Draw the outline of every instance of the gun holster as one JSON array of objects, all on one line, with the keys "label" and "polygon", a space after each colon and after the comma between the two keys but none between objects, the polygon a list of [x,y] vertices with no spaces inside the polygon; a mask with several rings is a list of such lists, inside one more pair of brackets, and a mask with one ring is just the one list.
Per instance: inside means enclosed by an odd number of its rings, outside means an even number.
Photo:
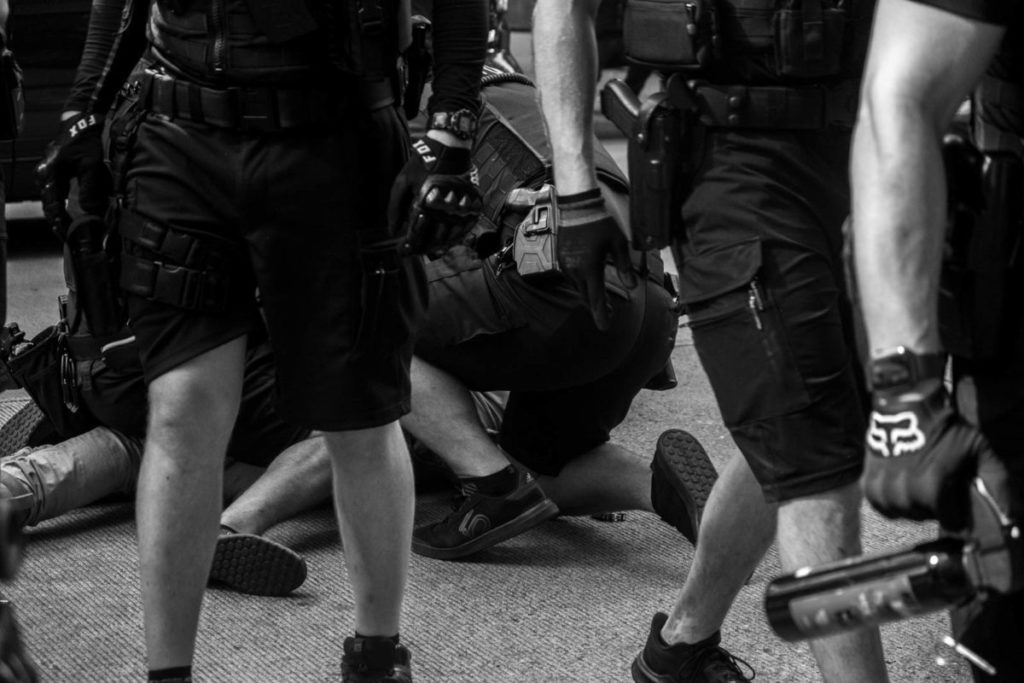
[{"label": "gun holster", "polygon": [[625,83],[613,80],[606,85],[601,94],[602,111],[628,138],[628,163],[631,186],[630,225],[633,247],[641,251],[664,248],[670,244],[674,235],[681,230],[681,211],[693,174],[692,151],[694,147],[698,107],[690,87],[681,75],[673,75],[667,80],[663,91],[653,94],[641,103]]},{"label": "gun holster", "polygon": [[[67,231],[66,242],[74,276],[76,292],[76,309],[84,313],[90,334],[101,339],[121,332],[124,326],[114,257],[108,251],[107,238],[109,231],[106,221],[96,216],[86,214],[72,222]],[[71,333],[77,331],[78,320],[71,322]]]}]

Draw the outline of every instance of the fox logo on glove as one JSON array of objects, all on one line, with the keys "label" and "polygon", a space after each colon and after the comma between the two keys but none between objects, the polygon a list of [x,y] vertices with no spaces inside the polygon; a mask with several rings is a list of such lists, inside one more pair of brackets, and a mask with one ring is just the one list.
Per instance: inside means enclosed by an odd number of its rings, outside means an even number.
[{"label": "fox logo on glove", "polygon": [[905,453],[913,452],[923,447],[927,441],[919,426],[917,415],[909,410],[891,415],[883,414],[873,411],[871,415],[870,422],[866,437],[867,445],[876,453],[886,457],[897,457]]}]

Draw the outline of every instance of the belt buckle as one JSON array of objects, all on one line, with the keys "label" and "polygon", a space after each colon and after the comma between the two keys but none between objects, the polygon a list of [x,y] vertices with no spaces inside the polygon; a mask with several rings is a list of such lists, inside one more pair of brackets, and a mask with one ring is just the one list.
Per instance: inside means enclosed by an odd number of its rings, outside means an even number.
[{"label": "belt buckle", "polygon": [[238,116],[238,123],[241,130],[265,132],[280,129],[278,116],[276,92],[268,88],[243,88],[235,90]]}]

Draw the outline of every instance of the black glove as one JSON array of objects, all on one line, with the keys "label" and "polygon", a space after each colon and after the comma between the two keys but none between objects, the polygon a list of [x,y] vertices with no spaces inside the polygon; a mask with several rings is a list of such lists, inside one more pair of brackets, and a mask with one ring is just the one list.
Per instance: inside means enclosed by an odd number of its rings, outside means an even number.
[{"label": "black glove", "polygon": [[92,114],[79,114],[63,121],[61,133],[47,146],[43,159],[37,167],[36,174],[40,189],[44,214],[54,229],[63,237],[70,220],[66,208],[71,179],[77,179],[79,187],[78,202],[84,212],[102,217],[106,214],[113,188],[110,174],[105,162],[102,138],[103,118]]},{"label": "black glove", "polygon": [[627,282],[634,282],[628,244],[617,222],[607,211],[599,188],[578,194],[556,197],[558,233],[556,247],[556,256],[560,270],[572,281],[591,310],[595,323],[599,329],[607,329],[610,324],[610,306],[606,296],[604,284],[604,270],[608,255],[612,256],[614,264]]},{"label": "black glove", "polygon": [[459,240],[470,230],[482,207],[482,200],[478,185],[477,173],[471,162],[470,149],[451,147],[430,137],[425,137],[413,144],[413,154],[399,174],[392,187],[389,204],[389,223],[393,235],[400,238],[402,253],[428,254],[445,248]]},{"label": "black glove", "polygon": [[963,529],[970,523],[970,485],[976,475],[981,477],[1004,510],[1008,510],[1008,480],[1006,471],[983,435],[952,409],[947,392],[941,382],[933,378],[911,386],[875,391],[866,442],[867,457],[862,481],[866,496],[871,504],[885,516],[917,520],[938,519],[946,529],[955,531]]}]

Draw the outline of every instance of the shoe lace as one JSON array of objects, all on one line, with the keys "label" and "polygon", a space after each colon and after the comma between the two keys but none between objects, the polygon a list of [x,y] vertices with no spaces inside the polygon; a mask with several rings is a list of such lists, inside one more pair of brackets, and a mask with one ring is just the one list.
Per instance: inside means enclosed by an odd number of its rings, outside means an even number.
[{"label": "shoe lace", "polygon": [[[756,673],[750,664],[719,646],[709,646],[702,649],[687,660],[680,669],[680,680],[701,680],[698,676],[711,681],[729,681],[746,682],[755,680]],[[741,665],[749,674],[741,672]]]}]

